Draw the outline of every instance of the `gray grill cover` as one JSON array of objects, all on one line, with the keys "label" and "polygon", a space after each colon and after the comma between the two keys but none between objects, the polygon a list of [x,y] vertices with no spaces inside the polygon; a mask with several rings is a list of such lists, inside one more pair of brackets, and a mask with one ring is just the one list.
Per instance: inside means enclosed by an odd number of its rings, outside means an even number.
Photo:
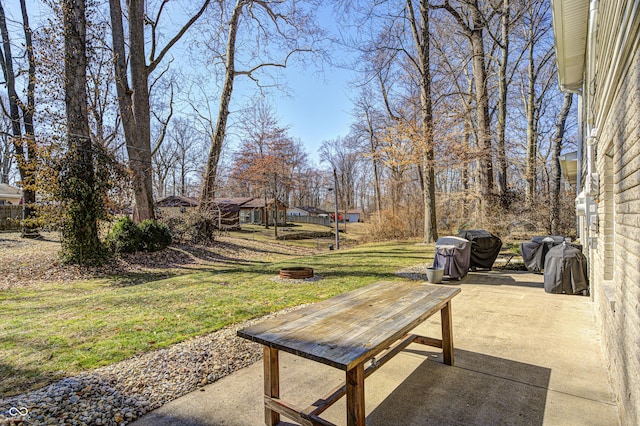
[{"label": "gray grill cover", "polygon": [[471,243],[467,240],[463,238],[452,236],[438,238],[436,242],[436,250],[434,262],[434,267],[444,269],[444,275],[448,275],[451,279],[457,279],[466,276],[470,263]]},{"label": "gray grill cover", "polygon": [[471,244],[470,267],[492,268],[502,246],[502,242],[500,238],[485,230],[464,230],[459,232],[457,236],[469,240]]},{"label": "gray grill cover", "polygon": [[544,284],[545,292],[550,293],[558,293],[577,294],[587,289],[588,286],[586,258],[579,248],[566,243],[563,243],[552,248],[547,251],[544,268]]},{"label": "gray grill cover", "polygon": [[546,254],[551,248],[560,244],[564,241],[564,236],[537,236],[532,238],[532,242],[521,243],[521,252],[524,263],[528,271],[537,273],[541,273],[544,268]]}]

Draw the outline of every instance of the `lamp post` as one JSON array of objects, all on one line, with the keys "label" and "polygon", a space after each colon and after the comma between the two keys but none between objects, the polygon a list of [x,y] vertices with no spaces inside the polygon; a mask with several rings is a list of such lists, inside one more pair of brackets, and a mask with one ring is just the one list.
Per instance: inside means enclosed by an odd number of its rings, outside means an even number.
[{"label": "lamp post", "polygon": [[334,188],[326,188],[330,191],[334,191],[334,213],[335,235],[335,249],[338,250],[339,248],[339,233],[338,210],[338,204],[337,181],[337,175],[335,167],[333,170],[334,180]]}]

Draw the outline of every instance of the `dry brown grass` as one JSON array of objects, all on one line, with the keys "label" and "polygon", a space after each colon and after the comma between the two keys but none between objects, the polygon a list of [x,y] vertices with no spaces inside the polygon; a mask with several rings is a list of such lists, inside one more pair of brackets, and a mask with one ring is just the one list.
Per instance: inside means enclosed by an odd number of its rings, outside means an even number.
[{"label": "dry brown grass", "polygon": [[284,260],[288,258],[313,254],[313,249],[276,243],[229,237],[219,237],[217,241],[210,245],[174,245],[162,251],[151,253],[144,252],[127,255],[113,259],[109,264],[101,267],[85,267],[61,264],[59,260],[60,240],[58,233],[43,233],[40,239],[22,239],[19,233],[1,233],[0,238],[0,290],[18,287],[32,286],[44,282],[68,281],[91,278],[135,274],[176,275],[191,272],[195,269],[217,267],[233,264],[245,264],[258,261],[269,262]]}]

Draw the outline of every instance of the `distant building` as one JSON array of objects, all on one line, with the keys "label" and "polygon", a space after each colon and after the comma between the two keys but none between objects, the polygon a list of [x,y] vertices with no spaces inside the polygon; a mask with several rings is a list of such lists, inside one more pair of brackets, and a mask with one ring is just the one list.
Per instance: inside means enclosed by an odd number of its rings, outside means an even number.
[{"label": "distant building", "polygon": [[300,207],[292,207],[287,209],[287,215],[290,216],[296,216],[300,217],[301,216],[309,216],[309,212],[306,210]]},{"label": "distant building", "polygon": [[270,199],[254,198],[240,204],[240,219],[241,223],[256,224],[264,225],[267,223],[272,226],[273,224],[274,203],[276,203],[277,217],[277,224],[283,226],[286,224],[287,208],[285,204],[278,200]]},{"label": "distant building", "polygon": [[346,215],[347,221],[350,222],[359,222],[363,221],[364,215],[363,211],[359,209],[353,209],[351,210],[347,210]]},{"label": "distant building", "polygon": [[21,189],[4,183],[0,183],[0,205],[20,205],[22,200],[22,193]]}]

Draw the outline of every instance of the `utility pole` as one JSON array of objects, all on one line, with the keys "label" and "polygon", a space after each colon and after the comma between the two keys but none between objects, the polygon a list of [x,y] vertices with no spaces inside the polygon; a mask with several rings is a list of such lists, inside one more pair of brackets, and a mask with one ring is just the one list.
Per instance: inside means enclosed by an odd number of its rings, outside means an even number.
[{"label": "utility pole", "polygon": [[339,248],[339,226],[338,217],[339,219],[338,212],[338,203],[337,180],[337,175],[335,167],[333,170],[334,180],[334,186],[333,191],[334,189],[335,203],[335,213],[334,211],[335,217],[334,216],[335,222],[335,247],[337,251]]}]

